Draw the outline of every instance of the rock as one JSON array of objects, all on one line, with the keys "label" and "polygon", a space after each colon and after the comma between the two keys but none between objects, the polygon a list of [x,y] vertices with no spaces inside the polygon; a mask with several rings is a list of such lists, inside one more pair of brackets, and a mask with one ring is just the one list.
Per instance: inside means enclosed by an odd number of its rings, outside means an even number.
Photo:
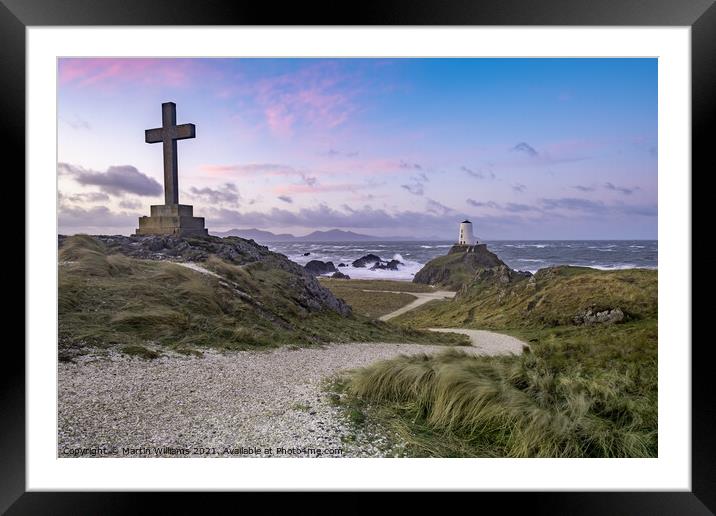
[{"label": "rock", "polygon": [[350,276],[343,273],[339,271],[336,272],[331,275],[331,278],[338,279],[350,279]]},{"label": "rock", "polygon": [[595,308],[591,307],[577,314],[573,319],[574,323],[587,325],[596,324],[612,324],[620,322],[624,320],[625,316],[622,310],[618,308],[608,309],[597,311]]},{"label": "rock", "polygon": [[380,257],[376,255],[372,254],[368,254],[352,262],[353,267],[359,268],[363,268],[367,266],[367,264],[380,262],[382,261]]},{"label": "rock", "polygon": [[308,256],[312,253],[309,252],[307,252],[302,255],[304,256]]},{"label": "rock", "polygon": [[404,265],[403,263],[397,260],[393,259],[388,262],[381,261],[377,262],[372,266],[370,270],[398,270],[398,265]]},{"label": "rock", "polygon": [[338,267],[346,267],[348,266],[344,263],[339,263]]},{"label": "rock", "polygon": [[337,271],[333,263],[334,262],[324,262],[317,260],[311,260],[304,266],[305,270],[314,275],[320,275],[329,273]]},{"label": "rock", "polygon": [[[507,271],[512,271],[499,257],[487,249],[485,243],[473,246],[466,246],[456,245],[452,247],[447,255],[436,258],[427,263],[413,278],[413,282],[460,290],[460,287],[473,281],[479,271],[496,267],[505,267]],[[505,279],[510,279],[502,274]]]}]

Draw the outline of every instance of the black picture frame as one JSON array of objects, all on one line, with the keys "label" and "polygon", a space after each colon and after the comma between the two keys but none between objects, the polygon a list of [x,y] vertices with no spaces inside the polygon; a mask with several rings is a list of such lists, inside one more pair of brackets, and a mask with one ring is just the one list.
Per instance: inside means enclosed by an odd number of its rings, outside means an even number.
[{"label": "black picture frame", "polygon": [[[691,26],[692,62],[692,170],[704,172],[716,170],[713,146],[708,139],[707,121],[715,120],[716,72],[716,7],[713,0],[388,0],[374,3],[364,1],[351,6],[325,2],[283,2],[278,9],[273,3],[208,0],[94,0],[0,0],[0,89],[1,139],[5,144],[5,158],[12,156],[17,167],[25,167],[25,31],[30,26],[135,25],[458,25],[641,26]],[[710,396],[711,361],[709,357],[710,339],[692,344],[692,492],[479,493],[480,498],[500,502],[500,513],[523,507],[534,514],[712,514],[716,509],[716,456],[712,437],[716,434],[716,412]],[[25,492],[25,354],[18,346],[5,345],[0,397],[0,510],[12,514],[110,514],[139,513],[151,510],[151,499],[160,498],[162,513],[190,511],[195,503],[206,511],[206,502],[182,494]],[[303,494],[294,494],[293,502],[301,504],[308,498]],[[422,496],[416,494],[412,499],[421,504]],[[242,505],[255,501],[243,499]],[[25,269],[26,278],[33,271]]]}]

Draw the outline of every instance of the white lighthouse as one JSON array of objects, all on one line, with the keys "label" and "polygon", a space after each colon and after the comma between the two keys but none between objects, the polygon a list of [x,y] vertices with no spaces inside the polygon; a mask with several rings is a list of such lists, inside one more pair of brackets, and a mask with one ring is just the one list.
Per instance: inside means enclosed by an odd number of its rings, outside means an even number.
[{"label": "white lighthouse", "polygon": [[459,232],[459,236],[458,245],[469,245],[467,246],[475,245],[475,239],[473,235],[472,224],[469,220],[464,220],[460,225]]}]

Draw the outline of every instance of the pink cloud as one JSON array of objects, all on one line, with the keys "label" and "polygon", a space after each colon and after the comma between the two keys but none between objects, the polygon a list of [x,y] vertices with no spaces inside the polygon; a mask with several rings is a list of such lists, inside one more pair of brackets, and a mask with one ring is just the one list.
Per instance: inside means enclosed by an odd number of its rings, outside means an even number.
[{"label": "pink cloud", "polygon": [[276,163],[221,164],[203,164],[199,166],[199,171],[203,174],[216,177],[224,176],[261,177],[287,177],[291,176],[300,177],[308,185],[310,179],[330,177],[344,177],[349,174],[367,176],[373,175],[377,176],[399,172],[415,173],[415,169],[405,170],[401,165],[401,159],[378,158],[373,159],[339,158],[326,158],[314,167],[307,169]]},{"label": "pink cloud", "polygon": [[226,175],[226,174],[247,176],[250,175],[276,176],[281,176],[296,175],[300,173],[292,167],[286,165],[269,163],[253,163],[251,164],[231,164],[227,165],[205,164],[199,166],[199,170],[204,173],[210,175]]},{"label": "pink cloud", "polygon": [[334,63],[322,63],[293,72],[261,80],[255,86],[256,101],[262,108],[267,124],[271,131],[280,136],[292,136],[296,125],[306,126],[315,129],[332,129],[344,123],[357,108],[352,99],[356,91],[349,86],[349,76],[339,73]]},{"label": "pink cloud", "polygon": [[286,105],[276,104],[265,108],[265,114],[267,122],[273,132],[281,136],[291,136],[293,133],[293,125],[295,120],[295,116],[288,112]]},{"label": "pink cloud", "polygon": [[277,194],[293,194],[314,193],[337,192],[354,192],[367,189],[376,188],[384,183],[352,184],[348,183],[334,184],[303,183],[305,184],[291,184],[278,186],[273,190]]},{"label": "pink cloud", "polygon": [[142,85],[153,85],[157,84],[175,87],[184,87],[190,85],[192,75],[195,71],[197,64],[194,60],[182,59],[122,58],[64,58],[59,61],[59,82],[61,86],[72,85],[79,87],[110,87],[129,82]]}]

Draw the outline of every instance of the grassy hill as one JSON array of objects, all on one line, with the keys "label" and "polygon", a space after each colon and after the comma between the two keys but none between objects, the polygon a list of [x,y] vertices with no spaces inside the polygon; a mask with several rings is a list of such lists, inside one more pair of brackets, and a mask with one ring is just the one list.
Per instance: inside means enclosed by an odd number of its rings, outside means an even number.
[{"label": "grassy hill", "polygon": [[[59,285],[58,300],[60,356],[63,360],[96,348],[113,349],[150,358],[167,349],[193,354],[205,347],[224,349],[247,349],[286,345],[306,346],[331,342],[370,341],[456,343],[465,340],[454,336],[448,338],[380,322],[354,314],[346,303],[337,298],[300,267],[284,257],[252,242],[236,238],[181,239],[170,237],[93,237],[81,235],[61,239],[59,251]],[[203,270],[194,270],[181,264],[198,263]]]},{"label": "grassy hill", "polygon": [[429,303],[395,320],[410,329],[439,326],[491,329],[515,335],[529,343],[528,351],[517,357],[474,357],[455,351],[435,356],[404,357],[375,364],[346,376],[335,386],[342,394],[342,403],[354,411],[361,411],[408,442],[408,454],[423,456],[592,457],[651,457],[657,455],[657,270],[602,271],[573,267],[558,267],[541,270],[532,278],[511,277],[502,267],[481,271],[473,282],[464,286],[454,300]]},{"label": "grassy hill", "polygon": [[616,309],[621,310],[626,320],[657,318],[657,271],[644,269],[630,269],[610,271],[599,270],[582,267],[561,266],[542,269],[532,277],[513,276],[507,268],[486,269],[479,272],[476,278],[461,289],[452,302],[426,305],[421,309],[406,313],[397,320],[408,326],[431,326],[504,329],[562,326],[571,324],[591,309],[593,313]]}]

